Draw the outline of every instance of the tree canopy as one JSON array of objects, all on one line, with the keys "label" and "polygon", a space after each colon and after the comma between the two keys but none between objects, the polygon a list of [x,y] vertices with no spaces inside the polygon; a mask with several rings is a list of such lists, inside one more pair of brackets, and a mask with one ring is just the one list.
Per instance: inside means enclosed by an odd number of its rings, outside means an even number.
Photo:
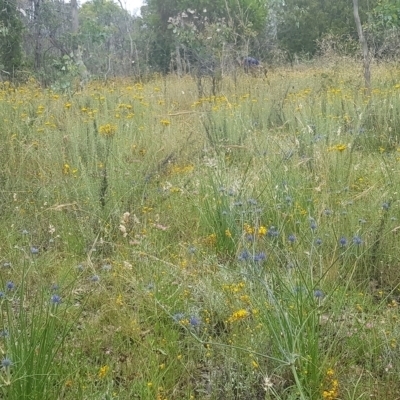
[{"label": "tree canopy", "polygon": [[[41,79],[49,82],[77,71],[76,64],[84,65],[93,76],[103,76],[141,74],[156,71],[166,73],[176,70],[179,74],[200,68],[199,63],[206,64],[206,69],[213,69],[218,64],[227,66],[236,59],[251,55],[263,60],[270,59],[271,50],[278,50],[290,59],[295,55],[314,56],[322,39],[334,36],[340,40],[351,38],[358,39],[352,9],[352,1],[345,0],[147,0],[141,10],[142,16],[134,16],[122,8],[122,3],[109,0],[91,0],[78,7],[76,0],[66,4],[63,0],[0,0],[0,63],[2,75],[12,74],[23,65],[29,69]],[[359,3],[360,18],[365,27],[367,39],[373,42],[378,55],[392,54],[397,45],[400,26],[400,0],[367,0]]]}]

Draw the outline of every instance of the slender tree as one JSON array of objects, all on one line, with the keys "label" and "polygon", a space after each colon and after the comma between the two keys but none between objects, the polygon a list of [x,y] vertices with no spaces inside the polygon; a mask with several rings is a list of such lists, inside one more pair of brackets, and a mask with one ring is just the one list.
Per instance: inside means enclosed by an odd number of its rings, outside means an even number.
[{"label": "slender tree", "polygon": [[370,63],[371,59],[369,53],[368,45],[363,30],[359,14],[359,9],[358,0],[353,0],[353,10],[354,18],[362,50],[363,58],[364,72],[365,86],[369,94],[370,92],[371,82]]}]

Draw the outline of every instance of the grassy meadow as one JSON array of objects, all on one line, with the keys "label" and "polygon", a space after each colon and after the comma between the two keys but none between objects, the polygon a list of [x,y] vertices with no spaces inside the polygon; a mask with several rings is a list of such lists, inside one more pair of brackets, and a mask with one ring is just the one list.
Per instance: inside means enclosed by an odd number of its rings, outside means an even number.
[{"label": "grassy meadow", "polygon": [[391,65],[374,65],[371,95],[365,92],[360,66],[349,61],[328,66],[312,66],[271,70],[266,77],[240,74],[224,78],[214,96],[210,79],[201,80],[202,98],[198,96],[199,83],[190,77],[157,77],[143,84],[132,80],[94,81],[73,93],[60,93],[41,88],[34,80],[19,86],[0,82],[0,279],[0,399],[34,399],[250,400],[265,399],[399,399],[400,349],[399,305],[400,297],[400,70]]}]

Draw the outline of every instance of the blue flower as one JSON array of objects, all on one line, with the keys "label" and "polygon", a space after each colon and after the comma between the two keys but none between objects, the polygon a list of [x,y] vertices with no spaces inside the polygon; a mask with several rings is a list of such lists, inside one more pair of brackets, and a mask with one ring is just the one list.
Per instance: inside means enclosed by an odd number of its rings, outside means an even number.
[{"label": "blue flower", "polygon": [[255,240],[255,236],[252,234],[247,234],[245,237],[247,241],[252,242]]},{"label": "blue flower", "polygon": [[324,293],[320,290],[318,289],[314,291],[314,296],[318,299],[323,299],[325,297]]},{"label": "blue flower", "polygon": [[254,255],[253,259],[255,262],[259,262],[264,260],[266,259],[266,255],[265,252],[261,252],[259,253],[255,255]]},{"label": "blue flower", "polygon": [[292,234],[288,236],[288,240],[290,243],[294,243],[296,240],[296,236],[293,234]]},{"label": "blue flower", "polygon": [[189,254],[194,254],[196,251],[196,247],[192,245],[188,247],[188,250]]},{"label": "blue flower", "polygon": [[77,271],[82,272],[84,269],[83,265],[81,264],[80,264],[76,266]]},{"label": "blue flower", "polygon": [[98,282],[100,281],[100,277],[98,275],[94,275],[89,279],[93,282]]},{"label": "blue flower", "polygon": [[246,250],[245,250],[241,252],[238,257],[239,261],[247,261],[250,257],[250,253]]},{"label": "blue flower", "polygon": [[312,231],[313,229],[313,231],[317,229],[317,223],[313,220],[310,221],[310,227]]},{"label": "blue flower", "polygon": [[13,364],[11,360],[10,359],[6,357],[7,358],[2,359],[1,364],[2,367],[4,368],[8,368],[12,366]]},{"label": "blue flower", "polygon": [[250,198],[249,200],[248,198],[248,203],[251,205],[255,206],[257,205],[257,201],[254,199]]},{"label": "blue flower", "polygon": [[271,226],[268,230],[267,234],[269,235],[267,236],[273,237],[277,237],[279,234],[278,230],[273,226]]},{"label": "blue flower", "polygon": [[7,338],[9,337],[9,333],[7,329],[3,329],[5,330],[0,331],[0,338]]},{"label": "blue flower", "polygon": [[105,264],[102,266],[102,270],[108,272],[112,269],[112,268],[111,264]]},{"label": "blue flower", "polygon": [[201,322],[200,318],[199,318],[195,316],[191,316],[189,320],[190,325],[193,327],[198,327],[201,323]]},{"label": "blue flower", "polygon": [[390,203],[388,202],[384,202],[382,205],[383,210],[387,211],[390,207]]},{"label": "blue flower", "polygon": [[353,239],[353,243],[358,246],[362,244],[363,241],[362,240],[359,236],[354,236]]},{"label": "blue flower", "polygon": [[6,284],[6,289],[10,291],[14,289],[15,287],[14,283],[12,281],[8,281]]},{"label": "blue flower", "polygon": [[324,212],[324,213],[326,216],[330,216],[332,213],[333,212],[329,209],[325,209]]},{"label": "blue flower", "polygon": [[36,246],[31,246],[30,250],[31,254],[39,254],[39,248],[35,247]]},{"label": "blue flower", "polygon": [[347,246],[347,239],[345,237],[341,237],[339,240],[339,243],[341,247],[343,247]]},{"label": "blue flower", "polygon": [[315,244],[318,246],[320,246],[322,243],[322,239],[318,238],[315,240]]},{"label": "blue flower", "polygon": [[0,299],[4,298],[5,297],[5,293],[2,291],[0,291]]},{"label": "blue flower", "polygon": [[59,295],[55,294],[54,293],[51,297],[51,303],[57,305],[61,303],[61,297]]}]

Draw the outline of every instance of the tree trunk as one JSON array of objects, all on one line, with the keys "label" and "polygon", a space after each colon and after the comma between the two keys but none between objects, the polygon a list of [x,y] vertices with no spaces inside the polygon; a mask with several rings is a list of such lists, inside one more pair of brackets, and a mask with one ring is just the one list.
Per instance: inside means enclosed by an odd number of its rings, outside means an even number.
[{"label": "tree trunk", "polygon": [[370,94],[371,92],[371,83],[370,62],[371,60],[369,54],[368,45],[365,37],[363,31],[359,15],[359,11],[358,0],[353,0],[353,10],[355,22],[359,38],[360,43],[362,48],[363,57],[364,73],[365,85],[367,93]]},{"label": "tree trunk", "polygon": [[41,50],[41,31],[40,10],[41,0],[32,0],[33,14],[34,36],[34,42],[35,40],[34,49],[34,60],[35,70],[38,71],[41,66],[41,55],[42,57]]},{"label": "tree trunk", "polygon": [[79,28],[78,11],[78,7],[77,0],[71,0],[71,13],[72,27],[71,25],[72,30],[72,34],[75,35],[78,33]]}]

